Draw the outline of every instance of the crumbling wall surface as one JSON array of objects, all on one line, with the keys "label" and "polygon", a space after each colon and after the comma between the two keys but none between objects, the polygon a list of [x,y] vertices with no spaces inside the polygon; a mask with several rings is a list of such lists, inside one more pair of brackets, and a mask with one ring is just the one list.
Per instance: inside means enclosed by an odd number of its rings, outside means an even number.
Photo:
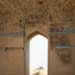
[{"label": "crumbling wall surface", "polygon": [[[71,45],[71,46],[75,44],[74,39],[75,41],[75,34],[67,33],[69,34],[54,34],[50,32],[55,32],[59,31],[60,32],[64,30],[71,29],[75,30],[75,1],[73,0],[0,0],[0,75],[28,75],[29,73],[29,47],[28,42],[29,44],[29,39],[30,39],[34,36],[38,34],[39,34],[43,35],[47,37],[49,42],[48,43],[48,75],[75,75],[75,60],[74,62],[75,57],[75,53],[74,48],[65,48],[63,49],[55,48],[56,45]],[[66,44],[65,42],[66,40]]]},{"label": "crumbling wall surface", "polygon": [[0,49],[0,75],[24,75],[24,58],[23,49],[14,49],[10,48],[8,49]]}]

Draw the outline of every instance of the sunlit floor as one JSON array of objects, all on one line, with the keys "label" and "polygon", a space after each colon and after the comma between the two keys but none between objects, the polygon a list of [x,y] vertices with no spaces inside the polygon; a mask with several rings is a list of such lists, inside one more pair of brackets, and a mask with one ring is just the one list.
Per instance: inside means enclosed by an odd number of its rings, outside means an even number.
[{"label": "sunlit floor", "polygon": [[47,75],[48,68],[47,70],[48,67],[47,65],[48,63],[48,59],[47,61],[48,57],[48,39],[41,35],[37,35],[33,37],[30,41],[30,75]]}]

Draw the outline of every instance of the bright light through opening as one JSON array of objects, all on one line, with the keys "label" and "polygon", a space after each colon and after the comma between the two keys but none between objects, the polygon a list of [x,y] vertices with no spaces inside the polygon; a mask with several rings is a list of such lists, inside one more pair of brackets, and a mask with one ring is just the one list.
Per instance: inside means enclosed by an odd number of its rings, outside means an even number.
[{"label": "bright light through opening", "polygon": [[41,35],[37,35],[33,37],[30,41],[30,75],[38,75],[36,74],[41,75],[47,75],[47,70],[48,72],[47,68],[48,70],[48,39]]}]

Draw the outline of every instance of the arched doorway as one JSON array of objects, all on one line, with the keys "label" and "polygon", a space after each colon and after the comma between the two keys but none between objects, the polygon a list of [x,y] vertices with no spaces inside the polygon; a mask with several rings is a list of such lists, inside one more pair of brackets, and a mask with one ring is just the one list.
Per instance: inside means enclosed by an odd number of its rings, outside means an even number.
[{"label": "arched doorway", "polygon": [[45,75],[43,74],[47,75],[48,69],[48,39],[42,35],[38,34],[37,35],[31,38],[29,44],[29,51],[30,49],[29,53],[29,57],[30,67],[29,65],[30,69],[29,73],[30,71],[30,75],[36,75],[34,74],[39,75],[43,75],[41,74]]}]

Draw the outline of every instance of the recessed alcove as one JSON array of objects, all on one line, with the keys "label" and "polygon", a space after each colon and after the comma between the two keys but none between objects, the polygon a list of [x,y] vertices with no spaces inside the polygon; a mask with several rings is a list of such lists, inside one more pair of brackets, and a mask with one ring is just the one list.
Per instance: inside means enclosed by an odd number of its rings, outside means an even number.
[{"label": "recessed alcove", "polygon": [[[27,51],[28,49],[26,56],[28,56],[27,59],[27,72],[29,72],[28,75],[34,75],[38,73],[48,75],[48,38],[43,34],[37,31],[35,32],[34,32],[27,37],[28,41],[27,39]],[[36,72],[37,71],[39,72]]]}]

